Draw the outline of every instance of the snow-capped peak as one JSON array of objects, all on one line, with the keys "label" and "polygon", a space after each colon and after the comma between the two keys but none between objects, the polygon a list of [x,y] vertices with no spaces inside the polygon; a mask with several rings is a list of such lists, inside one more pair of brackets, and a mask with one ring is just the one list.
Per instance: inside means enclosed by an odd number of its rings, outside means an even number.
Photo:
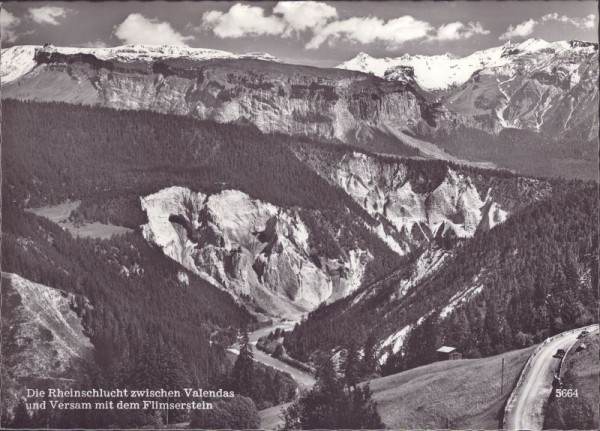
[{"label": "snow-capped peak", "polygon": [[591,54],[598,51],[598,44],[576,41],[564,41],[550,42],[537,38],[533,38],[519,43],[507,42],[501,46],[475,52],[465,57],[457,57],[449,53],[438,55],[411,55],[407,54],[394,58],[375,58],[362,52],[354,58],[337,66],[337,68],[360,71],[393,80],[397,77],[403,77],[404,73],[395,73],[395,69],[399,67],[413,67],[415,80],[423,88],[429,90],[444,90],[464,83],[478,70],[508,66],[522,57],[528,59],[532,57],[540,56],[540,60],[548,60],[544,56],[550,57],[572,53]]},{"label": "snow-capped peak", "polygon": [[32,70],[36,65],[34,56],[37,49],[69,55],[78,54],[91,54],[102,60],[117,60],[125,62],[136,61],[153,61],[173,58],[195,60],[205,60],[218,58],[225,59],[256,59],[266,61],[279,61],[273,56],[266,53],[249,53],[237,54],[220,50],[167,45],[154,45],[136,44],[108,48],[62,47],[55,47],[51,45],[40,46],[36,45],[16,46],[1,50],[1,80],[2,84],[13,81]]},{"label": "snow-capped peak", "polygon": [[551,47],[550,43],[540,38],[531,38],[514,46],[523,51],[536,52]]}]

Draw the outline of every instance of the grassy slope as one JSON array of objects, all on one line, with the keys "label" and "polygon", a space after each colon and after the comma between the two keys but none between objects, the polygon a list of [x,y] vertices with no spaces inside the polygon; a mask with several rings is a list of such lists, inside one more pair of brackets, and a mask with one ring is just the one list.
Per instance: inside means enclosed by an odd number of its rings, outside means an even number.
[{"label": "grassy slope", "polygon": [[[599,390],[600,382],[600,368],[598,359],[600,355],[600,334],[595,332],[580,340],[573,347],[566,356],[561,374],[564,376],[567,372],[571,372],[575,381],[575,385],[572,389],[578,389],[578,394],[581,400],[585,401],[594,410],[594,421],[595,429],[598,429],[599,419],[599,411],[597,407],[600,403],[600,394]],[[582,343],[586,344],[588,349],[578,352],[574,350]],[[558,398],[555,402],[559,402]]]},{"label": "grassy slope", "polygon": [[[505,403],[517,380],[524,365],[534,348],[531,347],[488,358],[439,362],[371,381],[371,387],[381,416],[388,429],[430,429],[451,427],[457,429],[496,429],[500,427]],[[505,358],[505,381],[503,395],[500,395],[501,357]]]},{"label": "grassy slope", "polygon": [[79,207],[81,201],[71,201],[52,206],[48,206],[27,210],[39,216],[47,218],[62,227],[67,229],[74,237],[85,237],[107,239],[113,235],[117,235],[128,232],[132,232],[132,229],[112,224],[105,224],[97,222],[86,223],[80,226],[76,226],[73,222],[68,220],[72,211]]},{"label": "grassy slope", "polygon": [[[445,429],[447,418],[449,427],[457,429],[498,429],[501,425],[505,403],[513,388],[525,364],[535,347],[508,352],[502,355],[480,359],[469,359],[439,362],[371,381],[370,386],[378,406],[378,410],[387,429]],[[281,413],[288,404],[260,411],[261,427],[267,429],[275,429],[282,426]],[[505,357],[505,381],[503,394],[500,395],[501,357]]]}]

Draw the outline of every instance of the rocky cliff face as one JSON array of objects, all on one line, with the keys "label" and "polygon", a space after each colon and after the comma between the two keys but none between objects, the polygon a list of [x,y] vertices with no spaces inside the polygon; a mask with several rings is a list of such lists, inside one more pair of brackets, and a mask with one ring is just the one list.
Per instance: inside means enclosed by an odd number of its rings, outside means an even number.
[{"label": "rocky cliff face", "polygon": [[437,172],[419,172],[416,168],[399,159],[375,157],[355,152],[332,158],[319,158],[300,153],[300,157],[305,157],[308,163],[331,183],[342,188],[360,205],[381,223],[380,232],[385,233],[388,241],[393,241],[400,250],[408,251],[419,245],[426,244],[434,238],[455,237],[467,238],[473,236],[477,230],[487,230],[504,221],[508,214],[491,195],[491,189],[478,189],[467,173],[444,167]]},{"label": "rocky cliff face", "polygon": [[360,287],[366,264],[373,258],[368,252],[360,249],[346,249],[346,259],[331,259],[313,254],[308,245],[310,232],[296,211],[278,208],[273,205],[253,199],[240,191],[228,190],[209,196],[179,187],[172,187],[142,198],[142,208],[146,211],[149,222],[142,227],[144,237],[162,248],[165,254],[214,284],[229,291],[236,297],[242,299],[257,311],[280,317],[296,317],[315,308],[320,304],[343,297]]},{"label": "rocky cliff face", "polygon": [[[123,109],[151,110],[229,123],[253,124],[262,131],[333,140],[382,153],[436,158],[443,144],[426,142],[468,128],[496,135],[503,130],[521,129],[539,134],[548,142],[567,140],[586,143],[585,153],[598,136],[598,45],[576,41],[548,43],[537,38],[515,45],[509,44],[474,53],[468,57],[438,56],[404,56],[394,59],[375,59],[363,53],[335,69],[324,69],[280,63],[268,55],[239,55],[213,50],[178,50],[172,47],[147,48],[135,46],[105,49],[16,47],[2,51],[2,95],[6,97],[35,100],[93,104]],[[493,161],[479,154],[480,147],[464,150],[456,149],[456,161]],[[520,164],[508,154],[502,154],[507,161],[501,166],[513,169]],[[405,131],[421,137],[423,145],[414,146]]]},{"label": "rocky cliff face", "polygon": [[91,363],[93,355],[93,346],[85,333],[80,319],[75,311],[77,302],[75,297],[59,290],[33,282],[15,274],[2,273],[2,357],[3,389],[8,405],[16,404],[18,398],[24,396],[24,388],[42,388],[49,379],[61,388],[77,383],[72,377],[83,375],[81,371],[85,365]]},{"label": "rocky cliff face", "polygon": [[8,78],[3,80],[3,96],[27,99],[96,104],[123,109],[145,109],[191,116],[223,122],[252,123],[265,132],[274,132],[348,141],[360,136],[362,141],[370,129],[381,129],[382,124],[392,124],[400,130],[422,120],[421,112],[426,102],[411,88],[403,83],[387,81],[356,72],[291,65],[247,57],[230,57],[150,56],[126,57],[86,51],[46,49],[34,49],[35,67],[24,60],[33,53],[27,49],[20,55],[11,51],[6,54],[13,63],[20,57],[27,64],[19,76],[6,65],[4,69]]}]

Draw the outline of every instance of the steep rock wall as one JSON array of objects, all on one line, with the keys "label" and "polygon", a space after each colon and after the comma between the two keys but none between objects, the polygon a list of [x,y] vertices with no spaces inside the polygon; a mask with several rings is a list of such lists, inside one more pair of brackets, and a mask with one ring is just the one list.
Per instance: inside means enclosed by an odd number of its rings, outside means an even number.
[{"label": "steep rock wall", "polygon": [[276,316],[293,317],[316,308],[319,304],[343,297],[360,287],[366,265],[372,257],[368,252],[359,249],[347,250],[348,260],[332,259],[313,255],[308,245],[309,231],[295,210],[277,208],[273,205],[253,199],[240,191],[228,190],[209,196],[180,187],[171,187],[149,196],[142,198],[142,208],[146,211],[149,222],[143,226],[143,234],[145,238],[161,247],[165,254],[216,285],[229,291],[236,297],[244,300],[257,311]]}]

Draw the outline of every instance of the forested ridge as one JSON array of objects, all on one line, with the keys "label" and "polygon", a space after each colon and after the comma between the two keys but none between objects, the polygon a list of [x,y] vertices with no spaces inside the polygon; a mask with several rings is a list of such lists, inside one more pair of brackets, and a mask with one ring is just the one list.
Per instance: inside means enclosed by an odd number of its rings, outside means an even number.
[{"label": "forested ridge", "polygon": [[[74,296],[72,308],[80,317],[86,334],[93,343],[95,355],[94,362],[86,365],[85,374],[73,376],[76,387],[87,389],[91,387],[143,389],[182,389],[187,387],[220,388],[238,393],[239,385],[231,374],[230,360],[225,350],[235,341],[236,328],[256,325],[256,319],[228,294],[209,284],[164,255],[160,249],[149,244],[136,232],[113,237],[108,240],[76,238],[50,221],[9,205],[3,213],[2,269],[6,272],[16,273],[30,280],[59,289]],[[51,425],[55,427],[139,427],[151,424],[165,424],[190,420],[186,412],[143,411],[129,412],[28,412],[19,404],[10,416],[5,398],[2,411],[4,424],[27,428]],[[274,369],[257,365],[253,367],[256,378],[248,403],[254,410],[289,401],[295,393],[296,384],[290,376]],[[6,339],[3,345],[4,360],[20,347]],[[4,385],[5,395],[15,390],[12,380]],[[34,383],[43,387],[49,383]]]},{"label": "forested ridge", "polygon": [[[199,382],[207,382],[209,377],[221,368],[224,353],[209,347],[209,337],[212,330],[219,328],[238,327],[254,320],[242,306],[235,303],[231,297],[165,257],[159,249],[150,245],[140,236],[132,233],[114,237],[108,240],[74,238],[52,222],[9,205],[4,205],[3,218],[2,271],[16,273],[30,280],[87,298],[93,307],[86,311],[81,304],[83,324],[98,353],[97,363],[106,369],[114,366],[121,358],[139,350],[150,341],[172,345],[180,351],[189,366],[193,364],[192,377]],[[179,271],[187,274],[188,284],[181,282],[178,278]]]},{"label": "forested ridge", "polygon": [[513,169],[526,175],[548,176],[550,171],[555,176],[561,176],[565,178],[579,178],[593,180],[598,180],[597,166],[598,162],[597,141],[589,141],[585,136],[590,130],[582,127],[580,134],[572,133],[567,137],[554,141],[536,131],[506,128],[496,135],[478,129],[462,126],[452,130],[440,130],[434,133],[429,132],[424,137],[454,156],[473,161],[490,161],[501,167]]},{"label": "forested ridge", "polygon": [[[452,248],[453,257],[439,270],[416,286],[400,301],[390,300],[404,274],[400,271],[374,290],[366,299],[352,304],[361,292],[332,304],[323,306],[313,312],[285,338],[285,347],[292,356],[307,361],[312,353],[347,346],[351,343],[362,343],[372,332],[380,338],[417,321],[420,317],[430,315],[408,338],[400,354],[391,356],[386,369],[389,373],[435,361],[435,350],[443,344],[455,346],[467,357],[487,356],[530,345],[558,332],[594,322],[598,311],[597,186],[591,183],[567,182],[549,198],[526,207],[492,230],[477,233],[474,239],[458,241]],[[481,293],[454,311],[443,322],[438,316],[453,295],[471,286],[482,287]]]},{"label": "forested ridge", "polygon": [[[296,206],[307,208],[335,208],[340,201],[353,205],[343,192],[334,188],[297,159],[288,148],[298,143],[300,139],[281,134],[264,134],[253,126],[224,124],[174,115],[47,102],[43,103],[11,100],[4,100],[2,132],[4,142],[2,166],[7,184],[8,201],[30,207],[59,203],[69,198],[109,201],[112,196],[142,195],[168,186],[179,185],[207,193],[228,189],[238,189],[254,197],[283,207]],[[128,222],[116,214],[110,221]]]},{"label": "forested ridge", "polygon": [[309,238],[313,253],[323,253],[332,258],[343,257],[333,237],[338,236],[338,244],[370,250],[376,258],[369,263],[368,278],[374,280],[386,274],[401,263],[400,258],[364,226],[376,223],[361,207],[342,190],[331,185],[295,156],[292,150],[297,145],[312,145],[313,141],[296,138],[281,134],[264,134],[253,126],[225,124],[173,115],[56,103],[43,103],[8,100],[4,102],[5,116],[2,132],[5,143],[3,157],[5,201],[18,206],[34,207],[63,202],[67,199],[81,199],[82,203],[73,215],[83,221],[97,221],[135,228],[147,221],[140,205],[140,197],[174,185],[187,187],[196,192],[213,193],[226,189],[240,190],[255,198],[282,207],[301,208],[303,221],[320,233]]}]

